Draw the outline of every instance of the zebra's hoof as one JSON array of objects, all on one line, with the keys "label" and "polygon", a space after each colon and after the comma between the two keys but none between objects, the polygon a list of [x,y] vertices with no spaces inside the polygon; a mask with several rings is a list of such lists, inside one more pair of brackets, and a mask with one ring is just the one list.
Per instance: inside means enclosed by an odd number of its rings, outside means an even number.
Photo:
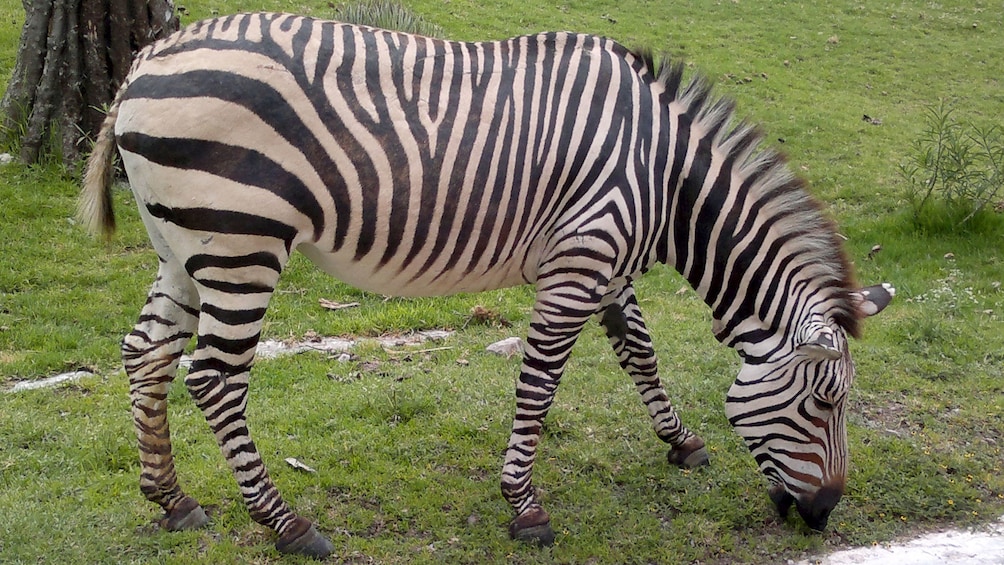
[{"label": "zebra's hoof", "polygon": [[209,520],[205,512],[196,500],[187,496],[160,520],[160,526],[169,531],[175,531],[199,529],[207,524]]},{"label": "zebra's hoof", "polygon": [[510,538],[517,541],[534,544],[542,547],[552,545],[555,538],[554,532],[550,525],[549,515],[539,506],[533,506],[518,516],[510,523],[509,530]]},{"label": "zebra's hoof", "polygon": [[318,532],[312,523],[301,517],[296,517],[297,524],[276,542],[276,548],[280,553],[289,554],[298,554],[320,560],[331,554],[335,549],[332,543]]},{"label": "zebra's hoof", "polygon": [[689,469],[711,464],[704,442],[700,437],[694,436],[686,441],[682,445],[671,450],[667,454],[667,459],[670,464]]}]

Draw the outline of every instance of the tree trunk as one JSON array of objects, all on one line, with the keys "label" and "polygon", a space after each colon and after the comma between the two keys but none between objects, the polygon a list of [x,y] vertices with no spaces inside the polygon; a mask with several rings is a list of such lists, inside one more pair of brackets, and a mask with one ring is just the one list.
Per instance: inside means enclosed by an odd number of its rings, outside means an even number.
[{"label": "tree trunk", "polygon": [[35,163],[49,154],[68,167],[78,161],[84,141],[97,135],[106,109],[129,69],[134,53],[146,45],[178,29],[179,23],[172,0],[22,0],[26,14],[13,74],[0,104],[0,122],[9,141],[20,147],[19,158],[24,163]]}]

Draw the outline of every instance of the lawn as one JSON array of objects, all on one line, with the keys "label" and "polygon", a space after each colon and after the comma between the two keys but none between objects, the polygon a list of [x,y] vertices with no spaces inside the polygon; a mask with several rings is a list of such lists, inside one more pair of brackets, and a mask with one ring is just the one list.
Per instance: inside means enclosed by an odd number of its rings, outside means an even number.
[{"label": "lawn", "polygon": [[[319,335],[371,336],[442,327],[457,331],[443,342],[390,349],[364,343],[347,362],[314,352],[257,363],[248,411],[256,442],[285,498],[336,543],[335,563],[783,563],[843,547],[869,545],[943,527],[978,527],[1004,514],[1004,289],[1004,218],[987,211],[965,226],[912,216],[899,166],[915,153],[927,109],[943,100],[963,119],[989,126],[1004,116],[1004,15],[998,3],[971,0],[801,3],[754,0],[667,3],[587,0],[538,5],[514,1],[424,0],[407,4],[455,40],[495,39],[542,30],[588,31],[666,53],[711,78],[720,94],[736,99],[740,115],[760,124],[839,223],[861,283],[892,282],[899,296],[852,346],[858,372],[848,412],[851,465],[848,488],[825,534],[810,533],[797,519],[778,519],[754,462],[723,414],[724,396],[739,366],[738,356],[712,339],[708,309],[671,268],[657,268],[636,284],[672,399],[685,420],[709,445],[712,466],[691,471],[670,467],[631,384],[595,324],[580,337],[548,421],[535,475],[559,538],[552,548],[529,547],[507,539],[510,509],[499,493],[498,478],[512,417],[513,382],[520,361],[484,352],[486,344],[526,332],[532,299],[529,287],[442,299],[392,299],[361,293],[314,270],[304,258],[295,256],[270,309],[264,336],[279,339]],[[108,245],[91,239],[72,220],[79,183],[50,165],[0,167],[0,561],[18,563],[294,563],[307,561],[277,554],[272,533],[252,522],[208,428],[178,379],[170,392],[170,412],[181,485],[206,506],[212,523],[200,532],[167,533],[155,526],[160,512],[137,489],[139,468],[118,342],[135,321],[157,264],[127,190],[115,192],[120,229]],[[185,3],[184,23],[217,13],[269,9],[335,17],[328,2],[197,0]],[[20,2],[0,0],[0,79],[10,74],[23,14]],[[81,368],[96,373],[73,384],[16,394],[5,392],[15,384]],[[321,298],[361,306],[335,313],[318,306]],[[310,474],[286,465],[291,456],[317,470]],[[471,314],[476,305],[493,313],[486,319]]]}]

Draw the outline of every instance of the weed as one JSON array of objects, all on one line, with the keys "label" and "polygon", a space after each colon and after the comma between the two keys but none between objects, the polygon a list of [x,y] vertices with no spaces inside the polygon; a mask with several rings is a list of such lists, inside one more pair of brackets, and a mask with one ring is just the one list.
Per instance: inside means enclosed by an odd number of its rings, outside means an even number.
[{"label": "weed", "polygon": [[990,206],[997,212],[1004,212],[1004,130],[999,125],[981,126],[972,122],[961,123],[955,116],[955,110],[943,100],[938,106],[930,106],[925,109],[925,128],[914,145],[914,153],[908,162],[900,166],[901,173],[907,182],[907,196],[913,210],[915,221],[920,225],[937,222],[932,216],[931,208],[939,206],[933,214],[959,228]]},{"label": "weed", "polygon": [[942,269],[943,277],[935,281],[933,286],[925,292],[906,299],[911,302],[926,303],[941,316],[950,316],[958,313],[960,309],[980,304],[972,286],[962,286],[964,274],[957,268]]},{"label": "weed", "polygon": [[342,22],[353,23],[423,35],[429,37],[444,37],[445,33],[443,28],[420,17],[397,1],[391,0],[358,0],[336,8],[335,18]]}]

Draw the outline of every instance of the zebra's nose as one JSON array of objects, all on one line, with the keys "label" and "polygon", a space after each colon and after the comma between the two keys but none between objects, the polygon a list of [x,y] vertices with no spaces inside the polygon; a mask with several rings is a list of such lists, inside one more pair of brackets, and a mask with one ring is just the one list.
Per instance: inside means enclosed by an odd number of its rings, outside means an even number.
[{"label": "zebra's nose", "polygon": [[810,499],[797,501],[796,504],[799,514],[811,529],[821,532],[825,530],[830,514],[841,498],[843,491],[843,484],[825,485]]}]

